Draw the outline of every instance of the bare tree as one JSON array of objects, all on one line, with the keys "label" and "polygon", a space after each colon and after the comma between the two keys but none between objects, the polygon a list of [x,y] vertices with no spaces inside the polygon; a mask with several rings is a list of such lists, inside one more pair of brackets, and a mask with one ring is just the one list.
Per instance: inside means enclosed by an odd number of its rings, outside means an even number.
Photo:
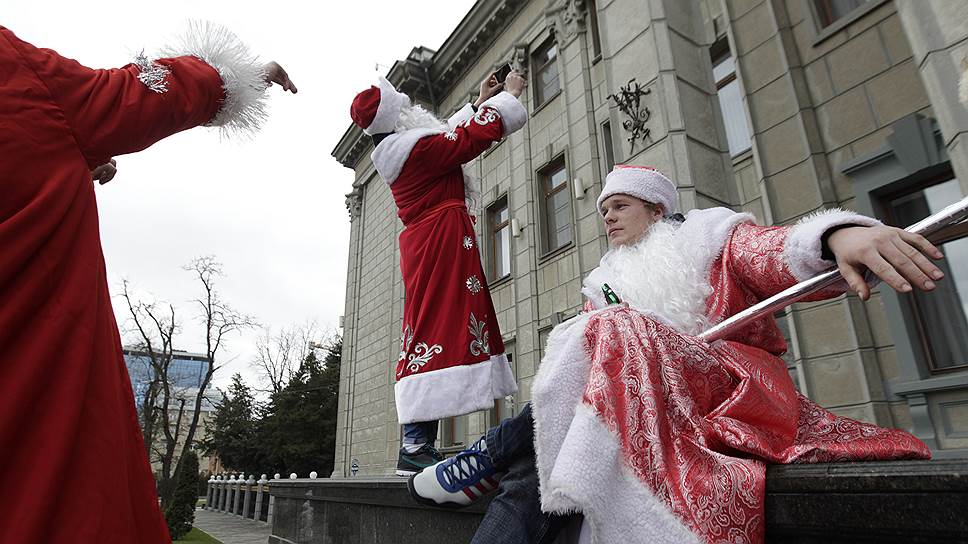
[{"label": "bare tree", "polygon": [[[162,478],[166,480],[171,477],[172,463],[180,430],[185,401],[183,396],[180,401],[173,429],[171,413],[171,404],[176,395],[169,373],[174,351],[173,340],[179,329],[174,308],[171,304],[162,305],[135,299],[131,292],[129,281],[124,279],[122,295],[126,302],[132,326],[130,331],[138,338],[135,349],[140,356],[148,359],[150,370],[143,397],[136,399],[142,430],[146,455],[159,459],[162,466]],[[159,447],[156,443],[159,429],[164,436]]]},{"label": "bare tree", "polygon": [[205,329],[207,368],[197,392],[191,419],[179,459],[184,458],[184,454],[192,448],[206,391],[215,372],[220,367],[216,363],[219,351],[230,334],[259,325],[253,318],[235,310],[222,300],[216,288],[216,279],[222,276],[221,264],[211,255],[193,259],[184,269],[192,273],[199,281],[203,289],[202,296],[194,300],[200,311],[200,317]]},{"label": "bare tree", "polygon": [[263,328],[262,334],[256,341],[257,354],[252,364],[263,380],[268,383],[268,389],[263,391],[271,393],[277,393],[284,389],[308,355],[315,338],[318,338],[318,325],[314,322],[308,322],[301,325],[294,325],[282,328],[274,334],[270,326]]}]

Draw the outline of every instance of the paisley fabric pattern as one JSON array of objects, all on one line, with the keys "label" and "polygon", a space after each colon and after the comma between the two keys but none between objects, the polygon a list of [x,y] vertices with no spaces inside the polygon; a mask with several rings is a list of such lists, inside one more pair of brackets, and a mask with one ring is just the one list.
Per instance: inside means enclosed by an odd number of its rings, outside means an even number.
[{"label": "paisley fabric pattern", "polygon": [[[582,400],[620,443],[623,459],[639,482],[666,505],[701,540],[712,543],[756,543],[764,541],[765,463],[806,463],[859,460],[928,459],[931,453],[921,441],[904,431],[883,428],[834,415],[798,393],[780,356],[786,349],[785,341],[772,317],[766,317],[725,340],[708,345],[623,304],[593,313],[584,329],[584,343],[591,370]],[[797,282],[782,259],[787,227],[737,226],[708,273],[713,292],[707,300],[707,317],[715,323]],[[814,296],[822,299],[840,292],[830,291]]]}]

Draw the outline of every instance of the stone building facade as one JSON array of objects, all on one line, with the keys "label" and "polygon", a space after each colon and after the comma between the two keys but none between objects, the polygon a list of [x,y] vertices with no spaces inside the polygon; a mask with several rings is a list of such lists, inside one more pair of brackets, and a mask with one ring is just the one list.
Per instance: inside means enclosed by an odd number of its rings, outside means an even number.
[{"label": "stone building facade", "polygon": [[[444,117],[475,97],[480,80],[508,59],[529,73],[530,83],[523,100],[531,117],[523,130],[496,144],[471,165],[483,182],[484,205],[477,227],[492,295],[520,391],[491,410],[443,421],[439,446],[458,448],[527,402],[549,330],[581,309],[580,279],[595,267],[608,244],[595,205],[604,175],[614,163],[652,165],[667,173],[678,184],[682,209],[722,206],[750,212],[766,224],[788,224],[822,208],[843,206],[896,222],[911,222],[968,193],[968,111],[958,100],[958,81],[968,49],[968,2],[937,0],[479,0],[438,51],[417,47],[387,75],[400,89]],[[786,360],[793,379],[805,394],[839,414],[913,431],[941,457],[968,455],[968,323],[968,232],[963,228],[945,232],[948,282],[936,295],[900,297],[882,288],[866,304],[853,296],[792,307],[777,317],[791,341]],[[401,228],[389,191],[370,163],[371,140],[351,125],[332,154],[356,175],[347,203],[352,224],[348,267],[335,476],[392,473],[400,441],[392,391],[404,296],[396,240]]]}]

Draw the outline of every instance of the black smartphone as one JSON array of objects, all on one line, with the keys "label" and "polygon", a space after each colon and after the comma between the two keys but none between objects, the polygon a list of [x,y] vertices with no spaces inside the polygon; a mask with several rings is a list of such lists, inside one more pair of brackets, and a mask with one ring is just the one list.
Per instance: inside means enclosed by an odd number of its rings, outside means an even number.
[{"label": "black smartphone", "polygon": [[494,74],[499,84],[503,84],[508,76],[512,72],[512,68],[509,63],[505,63],[499,70],[497,70]]}]

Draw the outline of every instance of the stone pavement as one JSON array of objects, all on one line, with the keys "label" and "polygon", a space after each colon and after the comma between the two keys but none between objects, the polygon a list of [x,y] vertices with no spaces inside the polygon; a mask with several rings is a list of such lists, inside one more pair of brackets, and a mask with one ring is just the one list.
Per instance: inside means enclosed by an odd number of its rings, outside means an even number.
[{"label": "stone pavement", "polygon": [[225,544],[266,544],[271,531],[270,527],[266,524],[249,519],[244,519],[236,515],[200,509],[196,509],[194,526],[207,533]]}]

